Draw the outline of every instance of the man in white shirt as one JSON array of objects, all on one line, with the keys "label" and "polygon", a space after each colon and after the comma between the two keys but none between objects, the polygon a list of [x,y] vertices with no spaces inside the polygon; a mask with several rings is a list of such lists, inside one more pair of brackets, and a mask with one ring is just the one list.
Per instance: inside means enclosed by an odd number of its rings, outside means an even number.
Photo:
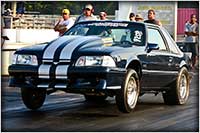
[{"label": "man in white shirt", "polygon": [[94,11],[93,6],[91,4],[87,4],[84,8],[83,10],[83,14],[82,14],[76,19],[75,23],[82,21],[93,20],[97,20],[97,17],[93,15]]},{"label": "man in white shirt", "polygon": [[70,11],[67,9],[63,9],[62,12],[62,18],[60,18],[58,22],[56,24],[54,28],[54,30],[59,32],[59,36],[64,35],[62,34],[74,25],[74,21],[71,17],[70,19]]},{"label": "man in white shirt", "polygon": [[191,20],[185,24],[185,35],[186,33],[185,44],[186,46],[188,51],[191,52],[192,52],[192,61],[193,67],[195,66],[197,58],[198,53],[197,49],[198,51],[198,34],[199,36],[198,29],[199,31],[196,15],[194,14],[191,15]]}]

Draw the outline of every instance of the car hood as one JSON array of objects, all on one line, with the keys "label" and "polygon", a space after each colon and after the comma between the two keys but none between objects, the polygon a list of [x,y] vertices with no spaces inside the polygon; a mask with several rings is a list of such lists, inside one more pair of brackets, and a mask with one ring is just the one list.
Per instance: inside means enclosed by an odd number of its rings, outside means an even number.
[{"label": "car hood", "polygon": [[[60,60],[70,60],[79,56],[84,53],[91,54],[100,54],[100,55],[104,54],[108,54],[119,51],[122,52],[125,50],[123,47],[118,47],[114,46],[110,47],[112,44],[113,46],[112,38],[103,38],[96,36],[62,36],[52,41],[47,44],[34,45],[34,46],[22,48],[18,50],[17,51],[16,53],[30,54],[34,54],[38,55],[40,59],[45,60],[54,61],[58,62]],[[126,50],[129,49],[127,47]]]},{"label": "car hood", "polygon": [[49,44],[47,43],[40,43],[42,44],[38,44],[30,46],[23,47],[19,49],[16,50],[15,54],[26,54],[37,55],[38,58],[41,58],[43,53],[44,48]]},{"label": "car hood", "polygon": [[116,55],[127,58],[131,56],[138,56],[136,55],[141,54],[145,52],[145,46],[137,46],[133,45],[132,47],[126,47],[114,46],[114,44],[109,44],[113,46],[110,46],[106,44],[106,46],[103,42],[101,45],[97,45],[92,47],[89,47],[86,45],[80,48],[77,53],[80,55],[78,56],[83,55],[109,55],[114,56]]},{"label": "car hood", "polygon": [[[71,59],[72,54],[76,52],[77,52],[78,49],[83,46],[86,45],[89,47],[93,47],[101,45],[105,45],[109,43],[110,42],[106,41],[108,39],[102,39],[101,37],[95,36],[72,36],[68,35],[70,36],[63,36],[56,39],[48,43],[39,44],[21,48],[16,51],[15,53],[18,54],[33,54],[41,56],[43,60],[51,60],[55,58],[55,57],[61,59]],[[41,54],[38,54],[39,53]]]},{"label": "car hood", "polygon": [[101,46],[106,44],[109,42],[105,42],[101,37],[95,36],[63,36],[54,41],[45,48],[43,52],[43,60],[52,60],[56,61],[63,60],[68,60],[72,59],[72,57],[78,54],[78,50],[82,47],[86,46],[88,47],[92,47]]}]

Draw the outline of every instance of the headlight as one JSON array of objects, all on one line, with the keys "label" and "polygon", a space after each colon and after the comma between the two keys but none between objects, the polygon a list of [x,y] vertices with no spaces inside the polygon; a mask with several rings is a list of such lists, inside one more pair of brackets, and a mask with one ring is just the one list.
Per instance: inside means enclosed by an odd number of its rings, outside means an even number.
[{"label": "headlight", "polygon": [[75,66],[103,66],[112,67],[116,67],[115,61],[114,61],[112,57],[108,56],[81,56],[76,62]]},{"label": "headlight", "polygon": [[31,65],[38,65],[37,57],[35,55],[31,55],[19,54],[15,54],[13,55],[12,64],[16,64]]}]

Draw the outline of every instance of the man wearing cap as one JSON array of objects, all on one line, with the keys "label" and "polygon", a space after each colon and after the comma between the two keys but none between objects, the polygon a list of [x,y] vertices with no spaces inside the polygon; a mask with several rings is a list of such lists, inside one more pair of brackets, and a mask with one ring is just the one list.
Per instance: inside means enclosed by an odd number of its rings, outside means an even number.
[{"label": "man wearing cap", "polygon": [[93,6],[91,4],[87,4],[87,6],[86,4],[83,10],[83,14],[82,14],[76,19],[75,23],[82,21],[93,20],[97,20],[97,17],[93,15],[94,11]]},{"label": "man wearing cap", "polygon": [[155,24],[161,26],[162,26],[162,25],[160,21],[155,19],[155,11],[153,9],[149,9],[151,10],[148,10],[148,20],[143,21],[146,23],[150,23]]},{"label": "man wearing cap", "polygon": [[62,18],[59,19],[59,20],[56,24],[54,28],[54,30],[59,32],[59,36],[60,36],[66,31],[74,25],[74,20],[70,18],[70,11],[67,9],[63,9],[62,12]]},{"label": "man wearing cap", "polygon": [[2,28],[5,28],[10,29],[11,27],[11,23],[14,16],[12,14],[12,10],[11,9],[7,9],[5,13],[2,15],[4,15],[3,20],[4,18],[4,27]]},{"label": "man wearing cap", "polygon": [[107,20],[107,13],[102,11],[102,12],[99,13],[99,16],[100,20]]},{"label": "man wearing cap", "polygon": [[137,14],[135,18],[136,22],[143,22],[143,16],[142,18],[141,14]]}]

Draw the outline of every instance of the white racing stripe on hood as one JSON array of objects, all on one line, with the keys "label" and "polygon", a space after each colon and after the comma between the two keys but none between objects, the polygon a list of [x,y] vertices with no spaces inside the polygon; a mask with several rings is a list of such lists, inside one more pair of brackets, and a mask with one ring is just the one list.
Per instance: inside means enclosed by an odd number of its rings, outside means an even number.
[{"label": "white racing stripe on hood", "polygon": [[53,59],[55,52],[60,45],[61,45],[69,39],[74,37],[70,36],[63,36],[59,38],[53,42],[48,46],[44,52],[43,57],[43,59]]},{"label": "white racing stripe on hood", "polygon": [[89,36],[85,37],[82,37],[78,38],[75,40],[66,45],[61,52],[59,60],[60,59],[71,59],[71,56],[73,52],[75,49],[76,48],[84,42],[88,40],[96,38],[97,39],[101,39],[99,37]]}]

